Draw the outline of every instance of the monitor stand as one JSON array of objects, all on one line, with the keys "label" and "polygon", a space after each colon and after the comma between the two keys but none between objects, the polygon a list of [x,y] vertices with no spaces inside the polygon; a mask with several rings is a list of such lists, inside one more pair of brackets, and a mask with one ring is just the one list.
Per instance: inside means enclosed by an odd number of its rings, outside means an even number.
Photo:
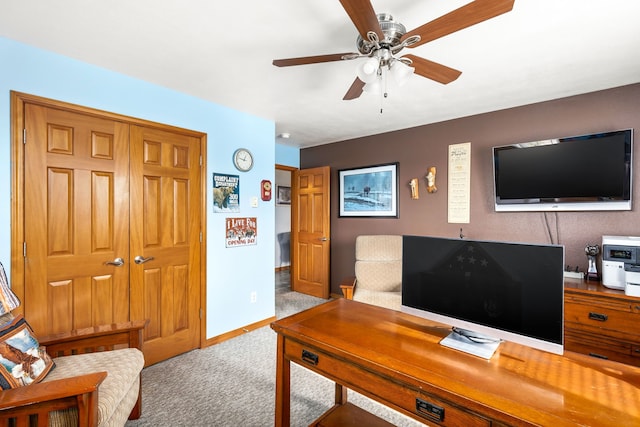
[{"label": "monitor stand", "polygon": [[440,341],[441,345],[461,351],[486,359],[490,359],[497,349],[501,342],[501,340],[484,335],[468,330],[454,327],[449,335]]}]

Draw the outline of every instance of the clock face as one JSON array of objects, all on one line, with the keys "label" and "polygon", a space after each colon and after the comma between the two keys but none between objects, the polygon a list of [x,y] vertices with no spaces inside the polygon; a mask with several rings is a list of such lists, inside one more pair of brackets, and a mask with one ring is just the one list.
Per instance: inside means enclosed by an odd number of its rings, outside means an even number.
[{"label": "clock face", "polygon": [[235,151],[233,157],[233,161],[236,168],[241,171],[247,171],[251,169],[253,165],[253,156],[247,149],[241,148]]}]

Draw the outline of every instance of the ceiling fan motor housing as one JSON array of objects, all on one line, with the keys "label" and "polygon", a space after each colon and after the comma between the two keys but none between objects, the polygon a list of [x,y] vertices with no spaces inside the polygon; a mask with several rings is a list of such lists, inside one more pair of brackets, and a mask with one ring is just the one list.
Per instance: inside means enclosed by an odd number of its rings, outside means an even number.
[{"label": "ceiling fan motor housing", "polygon": [[[394,21],[392,15],[384,13],[378,14],[377,15],[378,20],[385,39],[379,41],[379,44],[388,48],[394,47],[400,44],[401,37],[407,32],[405,26],[402,24]],[[358,36],[356,43],[359,52],[364,55],[368,55],[376,48],[376,44],[364,39],[360,36]]]}]

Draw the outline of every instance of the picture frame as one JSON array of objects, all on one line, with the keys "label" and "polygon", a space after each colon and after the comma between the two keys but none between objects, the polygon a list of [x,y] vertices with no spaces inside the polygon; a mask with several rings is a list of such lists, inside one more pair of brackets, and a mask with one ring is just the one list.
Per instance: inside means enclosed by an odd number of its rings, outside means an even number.
[{"label": "picture frame", "polygon": [[339,217],[398,217],[398,171],[399,163],[392,163],[356,168],[338,170],[339,184]]},{"label": "picture frame", "polygon": [[281,205],[290,205],[291,203],[291,188],[292,187],[288,186],[277,185],[276,192],[276,204]]}]

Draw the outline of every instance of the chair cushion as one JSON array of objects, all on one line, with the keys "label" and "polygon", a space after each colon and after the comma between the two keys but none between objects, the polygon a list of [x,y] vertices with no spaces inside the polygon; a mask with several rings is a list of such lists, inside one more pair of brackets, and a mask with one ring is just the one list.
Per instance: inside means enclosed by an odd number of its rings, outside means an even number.
[{"label": "chair cushion", "polygon": [[401,292],[402,270],[402,265],[401,261],[390,261],[386,262],[378,261],[374,262],[368,261],[356,261],[355,265],[356,285],[356,293],[363,289],[378,291],[397,292]]},{"label": "chair cushion", "polygon": [[356,261],[402,261],[402,235],[361,235],[356,237],[356,246],[355,253]]},{"label": "chair cushion", "polygon": [[[124,421],[113,422],[115,417],[122,418],[122,412],[126,420],[137,399],[139,388],[139,379],[140,373],[144,366],[144,358],[142,352],[135,348],[126,348],[117,350],[59,357],[54,359],[56,367],[43,382],[97,372],[107,372],[107,377],[99,387],[98,412],[98,426],[118,425],[122,426]],[[49,423],[53,426],[69,425],[65,422],[59,418],[72,417],[77,418],[77,414],[63,414],[69,411],[59,411],[58,415],[53,413]]]},{"label": "chair cushion", "polygon": [[0,331],[0,388],[5,389],[15,388],[42,381],[55,364],[42,346],[41,347],[31,328],[22,315],[18,315]]},{"label": "chair cushion", "polygon": [[401,292],[402,268],[402,236],[398,235],[361,235],[356,238],[356,254],[355,273],[357,281],[356,294],[363,289],[376,291]]},{"label": "chair cushion", "polygon": [[353,298],[354,300],[399,310],[401,305],[402,259],[402,235],[361,235],[356,238],[356,260],[355,265],[356,285]]},{"label": "chair cushion", "polygon": [[370,304],[395,310],[401,310],[401,292],[382,292],[365,289],[359,289],[354,296],[354,300]]}]

